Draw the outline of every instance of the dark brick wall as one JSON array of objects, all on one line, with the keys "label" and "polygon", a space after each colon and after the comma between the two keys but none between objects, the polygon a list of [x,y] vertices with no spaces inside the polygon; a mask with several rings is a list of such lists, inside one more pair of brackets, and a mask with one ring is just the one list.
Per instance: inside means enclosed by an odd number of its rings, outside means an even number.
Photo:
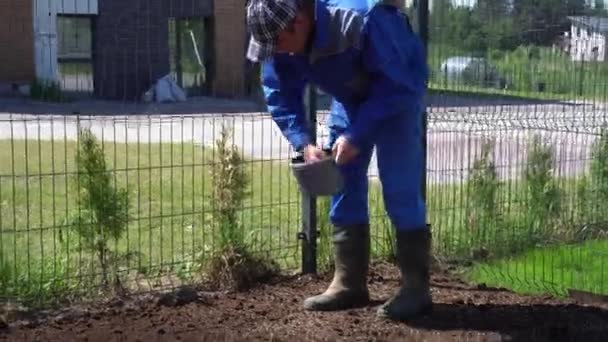
[{"label": "dark brick wall", "polygon": [[214,13],[216,37],[215,51],[216,71],[217,76],[214,82],[214,94],[223,97],[228,97],[244,95],[246,88],[245,52],[247,32],[246,30],[245,5],[246,1],[242,0],[215,0]]},{"label": "dark brick wall", "polygon": [[99,15],[96,20],[95,27],[95,91],[97,96],[105,98],[128,100],[138,99],[155,81],[170,71],[168,37],[168,17],[213,16],[213,0],[101,0],[99,4]]},{"label": "dark brick wall", "polygon": [[33,15],[32,0],[0,0],[0,82],[31,82],[35,77],[34,54]]}]

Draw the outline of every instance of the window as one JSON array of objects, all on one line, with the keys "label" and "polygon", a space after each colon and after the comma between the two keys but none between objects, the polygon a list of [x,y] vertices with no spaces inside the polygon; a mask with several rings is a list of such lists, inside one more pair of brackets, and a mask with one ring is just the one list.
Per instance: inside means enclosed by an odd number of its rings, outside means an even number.
[{"label": "window", "polygon": [[208,94],[210,90],[211,64],[211,45],[210,22],[208,18],[198,17],[191,17],[189,18],[169,18],[169,60],[171,73],[178,85],[184,89],[188,96],[198,96]]},{"label": "window", "polygon": [[61,86],[63,90],[78,92],[91,93],[93,90],[93,20],[91,16],[69,15],[57,15],[58,53],[57,53]]}]

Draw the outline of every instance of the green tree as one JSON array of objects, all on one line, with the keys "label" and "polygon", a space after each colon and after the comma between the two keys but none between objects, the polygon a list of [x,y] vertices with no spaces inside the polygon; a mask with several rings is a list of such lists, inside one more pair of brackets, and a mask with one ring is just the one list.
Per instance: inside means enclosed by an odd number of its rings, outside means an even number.
[{"label": "green tree", "polygon": [[448,31],[446,29],[449,25],[453,9],[450,0],[435,0],[433,4],[433,10],[430,14],[429,23],[430,21],[429,33],[431,41],[442,42],[446,41],[445,36]]},{"label": "green tree", "polygon": [[487,44],[484,38],[483,27],[483,22],[476,17],[471,9],[467,7],[457,7],[450,11],[448,22],[445,26],[447,42],[453,44],[457,41],[464,49],[473,53],[478,52],[484,52],[487,48]]},{"label": "green tree", "polygon": [[531,44],[548,46],[552,44],[556,38],[568,30],[570,24],[567,17],[573,15],[590,14],[590,9],[585,0],[513,0],[513,16],[518,32],[523,44]]},{"label": "green tree", "polygon": [[486,18],[489,22],[490,20],[500,18],[500,16],[505,16],[509,14],[509,1],[505,0],[478,0],[475,7],[475,13],[482,18]]},{"label": "green tree", "polygon": [[79,193],[78,200],[78,207],[67,220],[68,225],[80,238],[81,247],[90,252],[96,254],[101,268],[104,286],[108,284],[108,275],[110,266],[117,261],[117,252],[110,249],[110,241],[118,241],[128,227],[130,204],[129,193],[124,189],[117,189],[112,174],[107,166],[103,149],[95,136],[89,129],[81,128],[78,134],[79,138],[76,158],[77,172],[74,181]]},{"label": "green tree", "polygon": [[453,44],[457,41],[459,46],[472,54],[484,55],[488,48],[499,49],[513,49],[518,45],[513,21],[509,16],[508,0],[479,0],[476,6],[472,8],[465,6],[454,6],[450,0],[436,0],[434,4],[430,19],[431,23],[430,33],[432,41],[445,44]]},{"label": "green tree", "polygon": [[595,0],[593,7],[592,11],[591,9],[591,14],[593,15],[604,16],[608,14],[606,8],[604,1],[605,0]]},{"label": "green tree", "polygon": [[524,172],[524,177],[527,190],[525,222],[531,234],[528,238],[530,240],[543,241],[551,235],[558,222],[561,218],[561,213],[563,202],[563,193],[559,186],[553,171],[554,163],[553,147],[548,144],[543,143],[540,136],[535,135],[528,147],[528,156],[526,166]]},{"label": "green tree", "polygon": [[481,25],[481,37],[485,42],[485,46],[491,49],[508,50],[512,50],[517,47],[518,43],[517,36],[513,19],[510,15],[511,11],[510,9],[509,0],[478,0],[473,12],[475,18]]}]

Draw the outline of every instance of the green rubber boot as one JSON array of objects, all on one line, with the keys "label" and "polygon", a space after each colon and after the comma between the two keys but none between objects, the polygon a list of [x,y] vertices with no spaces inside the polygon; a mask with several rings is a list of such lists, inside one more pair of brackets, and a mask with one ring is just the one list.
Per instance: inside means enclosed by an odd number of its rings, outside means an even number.
[{"label": "green rubber boot", "polygon": [[430,293],[430,273],[429,269],[430,261],[431,233],[428,228],[414,231],[397,231],[397,259],[401,273],[402,279],[401,287],[396,294],[378,309],[378,316],[382,318],[399,321],[409,320],[428,313],[432,312],[432,297]]},{"label": "green rubber boot", "polygon": [[355,225],[357,226],[335,227],[333,235],[335,269],[333,280],[325,292],[319,295],[307,298],[303,305],[306,310],[317,311],[328,311],[341,310],[364,306],[369,303],[369,292],[367,286],[367,276],[369,265],[370,242],[369,229],[369,225]]}]

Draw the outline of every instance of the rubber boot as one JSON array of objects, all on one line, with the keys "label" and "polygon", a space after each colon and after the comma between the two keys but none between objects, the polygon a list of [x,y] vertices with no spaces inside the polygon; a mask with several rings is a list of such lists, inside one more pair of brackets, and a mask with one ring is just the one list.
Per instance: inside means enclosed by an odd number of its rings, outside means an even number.
[{"label": "rubber boot", "polygon": [[304,308],[307,310],[318,311],[328,311],[341,310],[364,306],[369,303],[369,292],[367,286],[367,276],[369,265],[370,242],[369,229],[369,225],[354,225],[356,226],[334,227],[333,237],[335,269],[333,279],[331,283],[324,293],[319,295],[307,298],[304,302]]},{"label": "rubber boot", "polygon": [[428,228],[412,231],[397,231],[397,261],[402,275],[401,287],[396,294],[378,309],[378,317],[399,321],[409,320],[431,312],[432,308],[432,298],[430,292],[429,282],[430,275],[429,266],[430,262],[431,232]]}]

